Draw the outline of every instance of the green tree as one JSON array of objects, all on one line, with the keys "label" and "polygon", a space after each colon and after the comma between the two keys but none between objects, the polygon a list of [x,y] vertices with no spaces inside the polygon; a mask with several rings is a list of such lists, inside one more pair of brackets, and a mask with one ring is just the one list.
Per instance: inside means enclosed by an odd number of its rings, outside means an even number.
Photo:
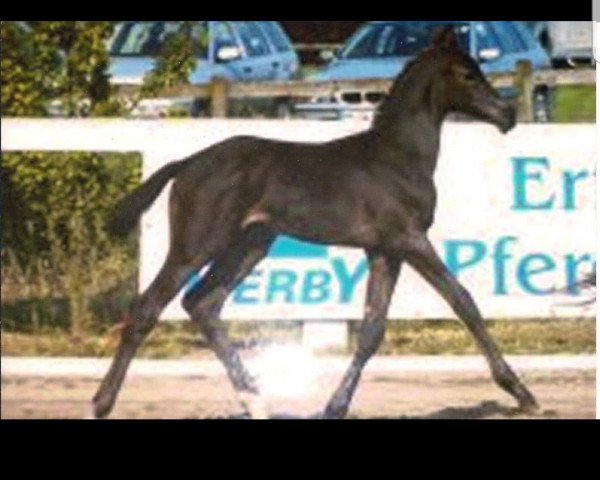
[{"label": "green tree", "polygon": [[107,72],[109,59],[106,45],[115,28],[115,22],[45,21],[30,22],[2,22],[0,36],[2,52],[1,65],[1,116],[46,116],[53,101],[60,101],[68,117],[93,115],[97,110],[104,112],[110,111],[111,103],[114,110],[117,106],[111,97],[112,91]]},{"label": "green tree", "polygon": [[[111,86],[108,73],[109,59],[107,48],[109,40],[115,32],[117,22],[81,21],[54,21],[16,22],[1,22],[0,31],[0,46],[2,53],[0,72],[1,78],[1,116],[47,116],[54,102],[59,102],[62,113],[68,116],[112,116],[125,114],[127,110],[116,96],[116,88]],[[190,74],[196,66],[195,52],[199,49],[206,48],[207,40],[206,31],[196,22],[180,22],[178,30],[168,36],[152,71],[145,77],[143,86],[130,108],[141,98],[157,96],[163,88],[188,83]]]},{"label": "green tree", "polygon": [[187,21],[180,24],[179,29],[168,37],[152,71],[145,76],[141,92],[142,97],[150,97],[158,95],[161,90],[165,88],[189,83],[189,76],[196,67],[197,63],[195,52],[206,48],[208,41],[206,30],[194,22]]},{"label": "green tree", "polygon": [[[93,153],[52,153],[20,152],[2,155],[2,283],[10,282],[21,292],[25,290],[36,300],[48,301],[59,297],[68,299],[71,332],[78,335],[86,331],[91,323],[91,299],[135,275],[135,238],[125,242],[110,238],[106,233],[105,224],[116,202],[140,183],[140,162]],[[115,31],[115,22],[0,22],[0,38],[1,116],[48,116],[57,105],[66,116],[114,116],[126,113],[108,76],[109,56],[106,45]],[[187,82],[195,63],[195,50],[207,39],[197,33],[197,22],[181,22],[179,29],[168,38],[153,70],[146,77],[139,97],[156,96],[162,88]]]},{"label": "green tree", "polygon": [[0,22],[0,44],[1,54],[0,65],[1,95],[1,116],[37,116],[46,115],[46,103],[54,97],[60,69],[61,60],[57,50],[51,44],[46,44],[23,22]]}]

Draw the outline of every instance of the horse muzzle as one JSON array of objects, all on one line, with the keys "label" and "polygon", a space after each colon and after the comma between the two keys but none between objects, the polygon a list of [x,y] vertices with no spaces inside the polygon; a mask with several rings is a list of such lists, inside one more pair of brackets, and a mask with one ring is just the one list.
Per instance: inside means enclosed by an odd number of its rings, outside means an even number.
[{"label": "horse muzzle", "polygon": [[500,120],[497,124],[498,128],[503,134],[507,133],[515,127],[517,122],[517,113],[515,107],[507,103],[502,109]]}]

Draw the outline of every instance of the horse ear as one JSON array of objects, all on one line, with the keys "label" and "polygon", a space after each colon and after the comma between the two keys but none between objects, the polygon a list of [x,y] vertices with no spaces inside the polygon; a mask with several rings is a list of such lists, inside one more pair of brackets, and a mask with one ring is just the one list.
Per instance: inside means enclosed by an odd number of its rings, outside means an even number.
[{"label": "horse ear", "polygon": [[437,46],[456,48],[458,47],[458,41],[454,29],[454,27],[450,25],[446,25],[437,28],[434,33],[432,39],[432,45]]}]

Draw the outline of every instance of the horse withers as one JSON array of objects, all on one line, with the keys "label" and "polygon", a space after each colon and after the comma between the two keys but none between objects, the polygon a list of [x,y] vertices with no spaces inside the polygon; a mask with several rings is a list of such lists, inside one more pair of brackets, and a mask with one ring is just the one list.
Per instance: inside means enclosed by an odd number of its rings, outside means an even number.
[{"label": "horse withers", "polygon": [[111,410],[136,349],[156,324],[160,313],[194,272],[211,263],[202,283],[185,295],[182,304],[224,366],[247,411],[254,417],[264,416],[256,381],[245,368],[218,315],[230,293],[266,254],[277,235],[283,234],[312,242],[362,248],[366,253],[370,269],[365,310],[355,355],[341,382],[323,411],[322,418],[344,418],[366,362],[377,350],[383,338],[388,307],[402,264],[407,261],[450,305],[469,330],[489,364],[495,382],[516,399],[522,410],[536,410],[537,402],[509,366],[483,324],[482,317],[471,296],[443,264],[426,235],[434,220],[436,191],[433,178],[439,150],[442,123],[449,113],[463,113],[497,126],[503,134],[515,127],[515,110],[490,86],[476,62],[460,49],[452,26],[437,29],[428,48],[407,66],[393,84],[386,100],[381,104],[369,130],[322,144],[285,142],[252,137],[234,137],[160,169],[120,203],[110,227],[114,234],[126,235],[170,180],[174,179],[169,201],[170,245],[165,262],[151,285],[133,301],[114,360],[93,400],[93,415],[104,418]]}]

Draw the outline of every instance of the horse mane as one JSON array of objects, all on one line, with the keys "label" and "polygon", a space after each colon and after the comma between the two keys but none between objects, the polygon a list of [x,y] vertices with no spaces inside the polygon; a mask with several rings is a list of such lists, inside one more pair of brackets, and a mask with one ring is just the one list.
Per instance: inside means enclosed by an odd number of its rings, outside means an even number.
[{"label": "horse mane", "polygon": [[397,113],[398,103],[401,99],[399,93],[406,85],[408,80],[417,67],[423,63],[425,59],[429,57],[433,51],[430,46],[419,55],[409,61],[405,66],[401,73],[397,76],[392,85],[386,98],[380,103],[375,112],[373,123],[373,128],[385,123],[389,120],[397,120]]}]

